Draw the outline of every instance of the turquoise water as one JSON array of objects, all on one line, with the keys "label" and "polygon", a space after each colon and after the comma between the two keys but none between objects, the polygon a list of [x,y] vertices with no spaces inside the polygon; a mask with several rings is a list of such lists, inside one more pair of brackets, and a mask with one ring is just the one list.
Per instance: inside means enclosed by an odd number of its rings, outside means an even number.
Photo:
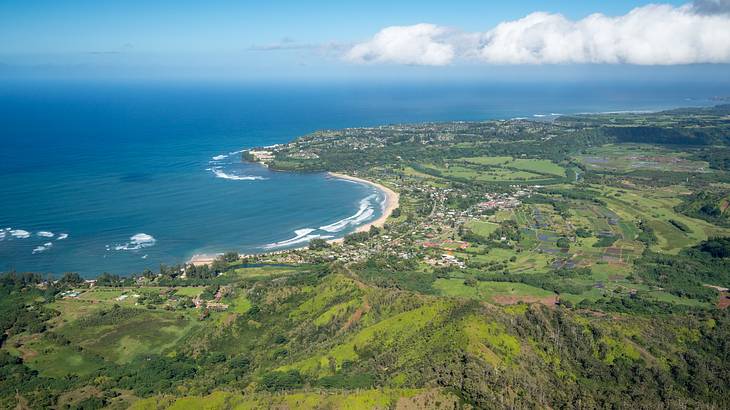
[{"label": "turquoise water", "polygon": [[259,165],[241,163],[238,151],[248,147],[282,143],[317,129],[416,121],[473,120],[565,113],[623,110],[650,110],[689,105],[707,105],[718,90],[692,87],[618,89],[613,86],[520,87],[499,85],[404,86],[382,85],[357,86],[285,85],[254,86],[211,84],[80,84],[36,83],[0,85],[0,269],[59,274],[71,270],[90,277],[105,272],[124,274],[183,261],[194,254],[233,250],[250,253],[300,246],[313,237],[339,237],[381,214],[382,194],[370,186],[329,178],[325,175],[272,172]]}]

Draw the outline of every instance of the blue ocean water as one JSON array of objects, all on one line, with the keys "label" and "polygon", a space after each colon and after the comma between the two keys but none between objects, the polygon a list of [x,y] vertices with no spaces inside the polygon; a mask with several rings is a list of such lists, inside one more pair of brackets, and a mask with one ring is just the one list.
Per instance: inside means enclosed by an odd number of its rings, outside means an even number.
[{"label": "blue ocean water", "polygon": [[249,147],[281,143],[318,129],[423,121],[470,120],[537,116],[562,113],[660,109],[713,103],[708,97],[730,94],[710,87],[617,86],[609,84],[535,85],[524,86],[489,84],[396,85],[392,84],[278,85],[139,83],[67,83],[41,82],[0,84],[0,269],[60,274],[71,270],[90,277],[105,272],[124,274],[184,261],[194,254],[236,250],[246,254],[301,245],[314,236],[343,236],[358,224],[379,216],[382,194],[368,186],[330,178],[323,174],[297,174],[274,172],[257,165],[241,163],[239,150]]}]

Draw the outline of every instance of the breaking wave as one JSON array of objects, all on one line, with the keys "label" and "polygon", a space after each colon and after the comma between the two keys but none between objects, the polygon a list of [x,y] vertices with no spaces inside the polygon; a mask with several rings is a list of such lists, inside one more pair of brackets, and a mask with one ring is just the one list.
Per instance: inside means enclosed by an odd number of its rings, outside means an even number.
[{"label": "breaking wave", "polygon": [[124,251],[137,250],[155,245],[156,240],[153,236],[143,233],[139,233],[130,237],[130,241],[124,244],[117,245],[113,248],[118,251]]},{"label": "breaking wave", "polygon": [[212,160],[217,161],[223,160],[224,159],[228,157],[229,156],[225,154],[221,154],[221,155],[214,156],[213,155]]},{"label": "breaking wave", "polygon": [[266,178],[259,176],[241,176],[232,174],[228,174],[223,171],[220,167],[215,167],[213,168],[209,168],[210,172],[211,170],[215,176],[219,178],[231,180],[265,180]]},{"label": "breaking wave", "polygon": [[325,226],[320,227],[319,229],[328,232],[333,233],[341,231],[345,229],[349,226],[355,226],[369,219],[374,213],[371,201],[377,198],[377,195],[373,194],[360,201],[360,205],[357,213],[349,217]]},{"label": "breaking wave", "polygon": [[302,243],[306,243],[313,239],[319,238],[324,239],[328,239],[334,236],[326,235],[310,234],[317,229],[306,228],[306,229],[295,230],[295,237],[287,240],[273,243],[262,246],[262,248],[267,249],[286,247],[293,245]]},{"label": "breaking wave", "polygon": [[49,242],[47,242],[40,246],[38,246],[32,250],[33,255],[34,254],[41,253],[49,249],[53,246],[53,243]]},{"label": "breaking wave", "polygon": [[16,238],[21,239],[25,239],[30,237],[30,233],[27,231],[20,229],[16,229],[12,230],[9,230],[10,235]]},{"label": "breaking wave", "polygon": [[[0,241],[4,241],[6,239],[27,239],[32,236],[31,232],[23,229],[14,229],[10,227],[5,228],[0,228]],[[56,240],[60,240],[68,238],[68,234],[62,233],[57,235],[50,231],[39,231],[35,233],[35,236],[42,238],[52,238],[56,237]],[[33,253],[41,252],[46,249],[39,249]],[[48,244],[44,244],[45,247]]]}]

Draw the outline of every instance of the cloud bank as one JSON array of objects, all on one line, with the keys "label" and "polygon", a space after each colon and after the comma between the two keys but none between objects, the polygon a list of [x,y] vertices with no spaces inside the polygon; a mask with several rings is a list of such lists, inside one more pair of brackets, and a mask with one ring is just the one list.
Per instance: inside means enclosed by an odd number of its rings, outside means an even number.
[{"label": "cloud bank", "polygon": [[355,62],[411,64],[416,65],[432,65],[436,66],[449,64],[455,57],[455,46],[450,38],[451,30],[431,24],[422,23],[410,26],[393,26],[383,29],[374,36],[370,41],[356,45],[350,49],[345,58]]},{"label": "cloud bank", "polygon": [[612,17],[597,13],[576,21],[568,19],[561,14],[536,12],[518,20],[503,22],[487,32],[468,33],[432,24],[387,27],[378,32],[372,39],[354,46],[344,55],[345,59],[354,63],[375,63],[444,66],[459,60],[477,61],[489,64],[562,64],[581,63],[604,64],[668,65],[703,63],[730,63],[730,0],[702,0],[679,7],[653,4],[636,8],[623,16]]}]

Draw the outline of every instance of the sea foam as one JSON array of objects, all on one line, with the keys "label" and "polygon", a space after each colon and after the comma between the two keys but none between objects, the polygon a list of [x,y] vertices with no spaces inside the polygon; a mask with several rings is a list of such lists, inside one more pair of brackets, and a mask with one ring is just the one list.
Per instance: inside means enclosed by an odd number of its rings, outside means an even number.
[{"label": "sea foam", "polygon": [[349,226],[354,226],[359,224],[371,217],[374,212],[374,210],[371,205],[371,200],[376,199],[378,195],[372,194],[360,201],[360,205],[358,211],[353,215],[331,224],[320,227],[319,229],[325,231],[332,233],[341,231],[345,229]]},{"label": "sea foam", "polygon": [[16,238],[21,239],[25,239],[30,237],[30,233],[27,231],[20,229],[9,230],[10,235]]},{"label": "sea foam", "polygon": [[315,234],[313,236],[311,233],[317,230],[315,229],[308,228],[304,229],[295,230],[295,237],[287,240],[273,243],[265,245],[261,248],[268,249],[286,247],[297,244],[302,243],[306,243],[314,239],[319,238],[324,239],[328,239],[334,237],[327,235],[323,236]]},{"label": "sea foam", "polygon": [[37,236],[42,237],[51,238],[55,236],[56,235],[52,232],[46,231],[40,231],[36,233]]},{"label": "sea foam", "polygon": [[49,249],[53,246],[53,243],[49,242],[47,242],[40,246],[38,246],[32,250],[32,253],[35,254],[43,252]]},{"label": "sea foam", "polygon": [[220,167],[215,167],[210,169],[216,177],[224,179],[233,180],[265,180],[266,178],[258,176],[242,176],[230,174],[225,173]]},{"label": "sea foam", "polygon": [[211,158],[215,161],[219,161],[224,159],[228,157],[228,155],[224,154],[220,155],[218,155]]},{"label": "sea foam", "polygon": [[137,250],[155,245],[156,240],[153,236],[143,233],[139,233],[130,237],[130,241],[124,244],[114,246],[114,249],[119,251],[123,250],[124,251]]},{"label": "sea foam", "polygon": [[62,240],[67,239],[69,235],[66,233],[60,233],[56,239],[57,240]]}]

